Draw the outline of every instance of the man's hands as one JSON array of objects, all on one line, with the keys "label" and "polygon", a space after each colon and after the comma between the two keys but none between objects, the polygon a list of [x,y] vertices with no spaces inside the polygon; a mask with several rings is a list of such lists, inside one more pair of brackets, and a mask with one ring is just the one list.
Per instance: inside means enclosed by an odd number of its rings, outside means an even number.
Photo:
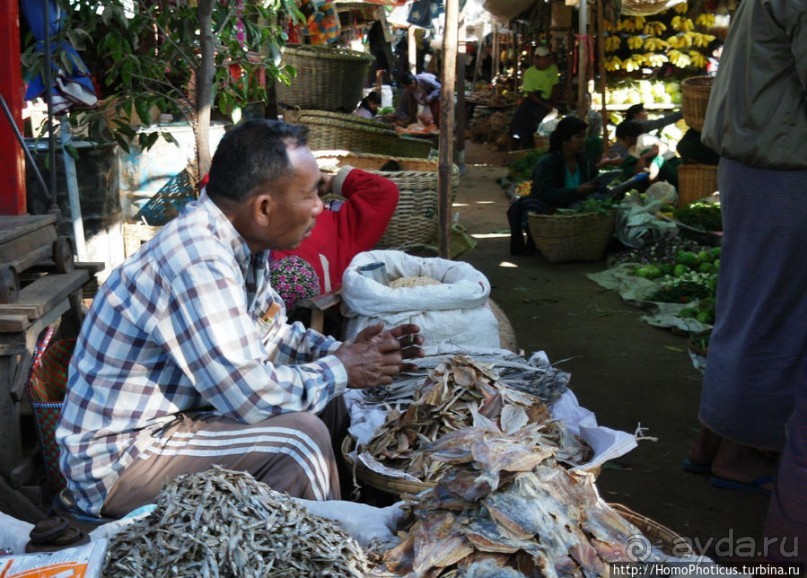
[{"label": "man's hands", "polygon": [[405,324],[386,331],[382,330],[384,325],[380,323],[366,328],[356,336],[353,342],[343,343],[334,354],[347,369],[349,388],[364,388],[390,384],[395,376],[408,366],[403,360],[424,356],[421,346],[424,340],[417,325]]},{"label": "man's hands", "polygon": [[318,186],[318,191],[319,197],[333,192],[332,186],[334,175],[327,173],[321,173],[321,177]]}]

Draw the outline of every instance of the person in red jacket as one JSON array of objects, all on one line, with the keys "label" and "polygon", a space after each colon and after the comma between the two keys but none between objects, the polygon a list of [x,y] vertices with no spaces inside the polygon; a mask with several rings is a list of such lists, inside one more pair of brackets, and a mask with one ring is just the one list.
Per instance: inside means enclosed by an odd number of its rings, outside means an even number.
[{"label": "person in red jacket", "polygon": [[[384,234],[397,206],[399,195],[398,186],[387,178],[348,166],[343,168],[335,175],[323,174],[320,190],[321,196],[333,193],[345,199],[326,203],[326,209],[318,216],[311,234],[295,249],[271,252],[272,267],[279,269],[277,278],[282,280],[274,287],[286,301],[283,286],[293,289],[294,294],[288,295],[287,307],[291,309],[299,297],[301,288],[293,286],[311,278],[307,275],[295,275],[294,282],[282,283],[285,258],[297,257],[311,265],[319,280],[319,294],[335,291],[341,288],[343,273],[356,254],[374,248]],[[293,264],[299,272],[299,260],[288,260],[288,264]]]}]

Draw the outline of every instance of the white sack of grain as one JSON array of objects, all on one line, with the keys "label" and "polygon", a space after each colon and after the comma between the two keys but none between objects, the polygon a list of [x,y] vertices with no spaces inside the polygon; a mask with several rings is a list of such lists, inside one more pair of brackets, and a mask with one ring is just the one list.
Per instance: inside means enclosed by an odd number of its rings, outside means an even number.
[{"label": "white sack of grain", "polygon": [[[442,343],[483,347],[500,347],[499,325],[495,315],[487,304],[490,292],[490,284],[487,277],[467,263],[438,258],[413,257],[401,251],[377,250],[357,254],[343,275],[341,312],[346,321],[342,338],[349,341],[366,327],[382,321],[388,329],[407,322],[419,325],[428,350]],[[412,278],[412,286],[392,288],[360,274],[358,268],[375,262],[385,262],[388,279]],[[422,284],[418,277],[435,279],[439,284]]]}]

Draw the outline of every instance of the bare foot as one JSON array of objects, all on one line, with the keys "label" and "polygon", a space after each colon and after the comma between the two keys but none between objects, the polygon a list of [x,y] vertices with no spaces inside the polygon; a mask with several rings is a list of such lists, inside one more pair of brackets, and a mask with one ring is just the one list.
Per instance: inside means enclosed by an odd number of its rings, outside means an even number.
[{"label": "bare foot", "polygon": [[[712,462],[712,472],[714,476],[728,480],[744,483],[748,483],[756,481],[767,476],[773,476],[776,471],[778,454],[763,451],[725,440],[721,442],[719,449]],[[770,489],[773,484],[764,484],[759,487]]]},{"label": "bare foot", "polygon": [[688,456],[690,461],[695,464],[706,465],[712,463],[721,445],[722,437],[702,425],[695,440],[692,444]]}]

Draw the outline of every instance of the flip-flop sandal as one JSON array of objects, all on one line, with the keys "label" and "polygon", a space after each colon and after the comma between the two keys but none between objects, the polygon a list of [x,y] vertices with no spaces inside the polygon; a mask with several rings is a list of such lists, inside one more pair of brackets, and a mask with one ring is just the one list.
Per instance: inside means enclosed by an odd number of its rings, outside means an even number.
[{"label": "flip-flop sandal", "polygon": [[30,541],[26,544],[25,551],[29,553],[38,552],[50,552],[60,550],[72,546],[80,545],[89,542],[89,536],[81,530],[69,524],[63,517],[53,517],[38,522],[30,532]]},{"label": "flip-flop sandal", "polygon": [[711,485],[717,488],[726,489],[767,496],[771,496],[771,490],[763,487],[766,484],[773,482],[774,477],[770,475],[760,477],[750,482],[745,483],[714,476],[710,478]]},{"label": "flip-flop sandal", "polygon": [[691,458],[687,457],[682,460],[682,469],[687,472],[695,474],[711,474],[711,463],[698,463],[694,461]]}]

